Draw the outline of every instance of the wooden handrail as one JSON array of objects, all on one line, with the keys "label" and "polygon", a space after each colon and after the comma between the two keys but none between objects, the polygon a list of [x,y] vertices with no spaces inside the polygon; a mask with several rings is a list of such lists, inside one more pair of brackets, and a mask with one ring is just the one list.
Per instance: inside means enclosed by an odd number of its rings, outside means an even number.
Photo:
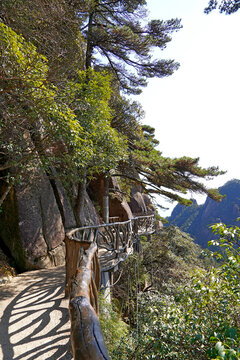
[{"label": "wooden handrail", "polygon": [[95,225],[90,225],[82,227],[76,228],[71,229],[66,232],[66,235],[70,237],[76,232],[79,231],[88,229],[92,229],[106,227],[110,227],[114,225],[125,224],[138,220],[145,219],[155,219],[155,216],[153,215],[145,215],[134,217],[126,221],[122,222],[117,222],[105,224],[106,223]]},{"label": "wooden handrail", "polygon": [[119,263],[125,260],[133,251],[133,244],[136,243],[139,235],[151,235],[154,231],[154,215],[147,215],[133,218],[127,221],[87,226],[68,230],[65,235],[66,255],[66,276],[65,295],[70,297],[71,338],[72,350],[74,360],[96,360],[109,359],[103,338],[98,318],[98,291],[100,287],[100,282],[101,272],[113,271],[118,267]]}]

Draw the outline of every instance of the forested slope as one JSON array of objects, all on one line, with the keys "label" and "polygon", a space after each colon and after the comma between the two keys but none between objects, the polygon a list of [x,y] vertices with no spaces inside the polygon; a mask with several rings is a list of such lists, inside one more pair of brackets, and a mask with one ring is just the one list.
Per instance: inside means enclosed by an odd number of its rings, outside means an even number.
[{"label": "forested slope", "polygon": [[[236,360],[240,358],[239,345],[240,341],[239,322],[240,309],[239,304],[239,249],[240,227],[228,227],[219,223],[214,230],[220,241],[214,242],[216,253],[208,252],[208,256],[202,253],[200,248],[189,236],[175,227],[166,228],[155,234],[150,242],[142,238],[143,252],[129,258],[121,278],[114,287],[114,294],[116,298],[110,310],[111,315],[107,321],[103,310],[102,319],[102,325],[111,355],[113,360],[127,360],[135,358],[143,360],[158,359],[182,360],[197,359],[204,360],[208,359],[231,360]],[[222,248],[226,250],[225,254],[221,256]],[[120,316],[126,321],[123,323]],[[118,324],[116,329],[113,324]]]}]

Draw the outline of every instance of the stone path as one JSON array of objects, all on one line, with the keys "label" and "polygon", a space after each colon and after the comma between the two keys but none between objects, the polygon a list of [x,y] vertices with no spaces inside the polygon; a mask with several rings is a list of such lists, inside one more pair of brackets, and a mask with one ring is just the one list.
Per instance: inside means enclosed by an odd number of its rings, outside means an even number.
[{"label": "stone path", "polygon": [[70,327],[68,311],[68,300],[64,298],[65,267],[52,268],[54,269],[34,271],[24,273],[12,279],[10,283],[0,287],[0,360],[71,360],[70,348],[69,331]]}]

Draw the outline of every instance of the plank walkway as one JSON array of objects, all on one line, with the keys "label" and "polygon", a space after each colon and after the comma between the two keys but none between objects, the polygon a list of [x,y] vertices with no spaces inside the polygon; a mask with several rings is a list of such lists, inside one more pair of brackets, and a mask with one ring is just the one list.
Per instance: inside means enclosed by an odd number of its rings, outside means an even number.
[{"label": "plank walkway", "polygon": [[73,359],[70,352],[70,326],[68,310],[68,299],[64,299],[65,266],[61,267],[23,273],[12,279],[11,283],[0,286],[0,360],[69,360]]}]

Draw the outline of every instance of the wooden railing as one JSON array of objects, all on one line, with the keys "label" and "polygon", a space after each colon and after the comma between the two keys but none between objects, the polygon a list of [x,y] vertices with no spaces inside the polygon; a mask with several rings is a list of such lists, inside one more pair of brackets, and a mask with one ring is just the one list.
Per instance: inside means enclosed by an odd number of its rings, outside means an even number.
[{"label": "wooden railing", "polygon": [[125,260],[133,251],[133,245],[137,242],[140,235],[151,235],[154,231],[154,224],[155,220],[154,215],[145,215],[136,217],[124,222],[117,222],[84,227],[73,229],[67,232],[65,237],[66,251],[66,276],[65,295],[70,297],[71,336],[72,352],[75,360],[93,360],[108,359],[107,351],[105,347],[98,319],[98,293],[100,286],[101,272],[107,272],[116,270],[121,262]]}]

